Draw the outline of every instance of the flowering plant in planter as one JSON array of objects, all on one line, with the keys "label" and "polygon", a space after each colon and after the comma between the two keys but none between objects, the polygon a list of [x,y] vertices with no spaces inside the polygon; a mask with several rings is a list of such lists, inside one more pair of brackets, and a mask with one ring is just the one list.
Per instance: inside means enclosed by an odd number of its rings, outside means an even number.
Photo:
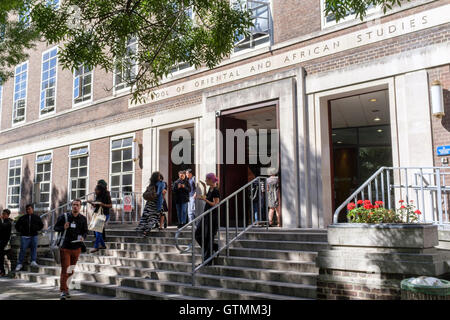
[{"label": "flowering plant in planter", "polygon": [[404,205],[404,200],[399,200],[400,206],[398,209],[386,209],[382,201],[376,201],[373,205],[370,200],[358,200],[357,203],[350,202],[347,206],[348,211],[347,216],[349,222],[354,223],[412,223],[418,221],[418,216],[422,213],[418,210],[416,210],[411,199],[410,204]]}]

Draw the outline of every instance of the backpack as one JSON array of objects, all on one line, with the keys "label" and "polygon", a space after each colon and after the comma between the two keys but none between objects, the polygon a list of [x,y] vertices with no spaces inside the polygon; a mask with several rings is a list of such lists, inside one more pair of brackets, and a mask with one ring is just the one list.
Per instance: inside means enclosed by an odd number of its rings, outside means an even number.
[{"label": "backpack", "polygon": [[[59,264],[61,263],[60,249],[62,246],[66,235],[67,229],[65,229],[63,233],[59,232],[57,237],[53,241],[50,246],[51,251],[53,255],[53,257],[56,263]],[[64,213],[65,221],[66,224],[68,222],[68,218],[67,213]]]},{"label": "backpack", "polygon": [[157,193],[156,186],[154,185],[149,185],[146,190],[143,194],[143,198],[147,201],[154,201],[157,197]]}]

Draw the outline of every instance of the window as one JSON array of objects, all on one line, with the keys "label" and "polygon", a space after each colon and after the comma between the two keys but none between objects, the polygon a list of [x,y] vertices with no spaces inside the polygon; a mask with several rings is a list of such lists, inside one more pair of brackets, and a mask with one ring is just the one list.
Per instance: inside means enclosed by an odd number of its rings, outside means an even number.
[{"label": "window", "polygon": [[87,193],[88,166],[88,147],[72,148],[70,154],[70,190],[70,200],[84,197]]},{"label": "window", "polygon": [[111,191],[113,197],[117,197],[122,192],[133,192],[133,137],[128,137],[122,139],[112,140],[111,145]]},{"label": "window", "polygon": [[74,88],[73,90],[74,104],[76,104],[87,101],[91,101],[92,95],[92,71],[86,66],[82,66],[75,70],[74,77]]},{"label": "window", "polygon": [[261,45],[265,45],[270,44],[271,40],[272,23],[270,7],[270,0],[231,0],[231,4],[235,10],[249,10],[252,15],[252,20],[254,25],[250,30],[250,35],[246,37],[243,35],[238,35],[238,39],[235,45],[234,52],[239,52],[247,49],[251,49]]},{"label": "window", "polygon": [[40,115],[44,115],[53,112],[55,109],[56,85],[57,55],[57,47],[43,53],[42,60],[41,90],[40,101]]},{"label": "window", "polygon": [[53,7],[51,8],[58,9],[59,7],[59,0],[47,0],[47,5]]},{"label": "window", "polygon": [[19,208],[19,204],[21,191],[21,168],[22,158],[16,159],[10,159],[8,166],[8,177],[7,200],[7,208]]},{"label": "window", "polygon": [[[335,25],[344,22],[348,21],[353,20],[356,18],[355,13],[354,11],[350,12],[350,11],[346,14],[345,18],[342,19],[338,22],[336,22],[336,18],[334,14],[330,14],[327,16],[325,16],[325,11],[324,13],[325,7],[325,0],[321,0],[322,27],[327,27]],[[367,13],[368,15],[373,13],[378,10],[377,7],[372,4],[369,4],[367,8]]]},{"label": "window", "polygon": [[20,10],[18,17],[18,22],[22,24],[26,27],[28,27],[31,21],[31,10],[28,4],[24,4],[26,5]]},{"label": "window", "polygon": [[27,75],[28,61],[15,68],[14,90],[13,107],[13,114],[12,118],[13,124],[16,124],[24,121],[25,119],[26,98],[27,94]]},{"label": "window", "polygon": [[41,208],[49,208],[50,206],[51,169],[52,165],[52,153],[42,154],[37,156],[36,161],[36,166],[35,183],[36,183],[35,187],[38,188],[37,199],[35,199],[36,207]]},{"label": "window", "polygon": [[137,74],[137,67],[138,67],[136,59],[137,47],[137,38],[133,37],[127,41],[126,56],[122,59],[121,63],[117,63],[114,74],[114,87],[116,91],[124,89],[129,87],[129,83],[134,80]]}]

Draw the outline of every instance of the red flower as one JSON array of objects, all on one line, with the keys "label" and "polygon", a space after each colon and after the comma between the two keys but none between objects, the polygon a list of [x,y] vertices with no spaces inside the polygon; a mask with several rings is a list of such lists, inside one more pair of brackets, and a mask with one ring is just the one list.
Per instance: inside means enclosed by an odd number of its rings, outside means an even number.
[{"label": "red flower", "polygon": [[380,206],[383,205],[383,201],[375,201],[375,204],[380,205]]},{"label": "red flower", "polygon": [[367,199],[368,200],[364,200],[365,205],[366,204],[370,204],[371,202],[371,201]]},{"label": "red flower", "polygon": [[421,214],[421,211],[419,210],[415,210],[417,211],[413,212],[419,215]]},{"label": "red flower", "polygon": [[358,200],[357,203],[358,205],[363,204],[363,200]]},{"label": "red flower", "polygon": [[368,213],[371,215],[375,213],[373,212]]},{"label": "red flower", "polygon": [[415,200],[410,200],[411,203],[415,202],[413,201]]},{"label": "red flower", "polygon": [[379,208],[379,205],[377,204],[373,207],[375,208]]},{"label": "red flower", "polygon": [[356,209],[354,208],[356,207],[355,204],[353,202],[351,202],[347,205],[347,209],[350,210]]},{"label": "red flower", "polygon": [[403,200],[399,200],[399,203],[403,203],[405,201]]},{"label": "red flower", "polygon": [[373,209],[373,205],[369,204],[365,204],[364,207],[364,209]]},{"label": "red flower", "polygon": [[400,208],[401,209],[405,209],[406,207],[402,205]]}]

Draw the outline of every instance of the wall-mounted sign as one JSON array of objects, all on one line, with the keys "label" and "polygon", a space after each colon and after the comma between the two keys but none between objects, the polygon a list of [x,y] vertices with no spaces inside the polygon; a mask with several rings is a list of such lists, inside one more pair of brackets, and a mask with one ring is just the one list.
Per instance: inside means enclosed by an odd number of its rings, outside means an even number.
[{"label": "wall-mounted sign", "polygon": [[123,208],[124,212],[132,212],[133,207],[132,204],[132,196],[130,195],[124,195],[123,200]]},{"label": "wall-mounted sign", "polygon": [[450,155],[450,145],[445,145],[447,146],[438,146],[437,149],[437,155],[439,156],[443,156]]},{"label": "wall-mounted sign", "polygon": [[[129,107],[134,107],[178,96],[256,75],[326,56],[385,40],[444,24],[450,22],[450,5],[445,5],[412,15],[404,17],[384,23],[369,22],[367,28],[336,37],[272,56],[225,70],[203,76],[174,85],[168,85],[163,88],[156,88],[151,93],[142,97],[144,101],[133,103],[129,98]],[[162,85],[168,83],[163,81]]]}]

